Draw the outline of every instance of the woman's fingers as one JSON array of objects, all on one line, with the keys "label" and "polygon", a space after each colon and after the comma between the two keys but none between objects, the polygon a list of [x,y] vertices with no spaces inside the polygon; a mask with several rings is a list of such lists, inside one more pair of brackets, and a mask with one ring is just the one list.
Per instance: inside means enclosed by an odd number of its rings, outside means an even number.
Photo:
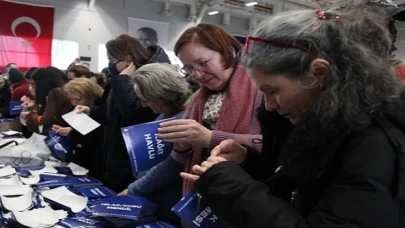
[{"label": "woman's fingers", "polygon": [[185,125],[189,124],[189,123],[194,120],[186,119],[183,119],[179,120],[174,120],[161,123],[159,125],[160,128],[168,127],[173,126],[181,125]]},{"label": "woman's fingers", "polygon": [[179,174],[181,175],[180,176],[184,179],[192,182],[196,182],[199,178],[199,176],[183,172]]}]

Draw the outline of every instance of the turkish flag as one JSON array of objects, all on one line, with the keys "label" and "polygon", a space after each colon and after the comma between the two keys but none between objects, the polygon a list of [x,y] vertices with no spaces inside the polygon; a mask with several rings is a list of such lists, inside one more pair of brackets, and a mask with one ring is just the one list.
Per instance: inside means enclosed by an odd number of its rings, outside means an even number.
[{"label": "turkish flag", "polygon": [[12,62],[17,64],[22,71],[30,67],[45,67],[51,65],[51,60],[54,18],[54,7],[40,6],[26,4],[9,2],[9,1],[0,0],[0,70],[4,71],[5,65]]}]

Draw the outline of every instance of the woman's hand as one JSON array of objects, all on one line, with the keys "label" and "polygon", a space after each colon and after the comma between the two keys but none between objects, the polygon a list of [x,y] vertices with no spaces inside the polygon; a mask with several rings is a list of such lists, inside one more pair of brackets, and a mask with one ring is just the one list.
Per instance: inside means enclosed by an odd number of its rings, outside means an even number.
[{"label": "woman's hand", "polygon": [[52,125],[52,132],[56,133],[60,128],[63,128],[61,126],[57,125]]},{"label": "woman's hand", "polygon": [[27,116],[30,112],[21,112],[19,116],[20,116],[20,119],[22,119],[26,120]]},{"label": "woman's hand", "polygon": [[79,113],[83,113],[87,115],[90,115],[91,110],[90,107],[82,105],[77,105],[75,108],[76,113],[81,114]]},{"label": "woman's hand", "polygon": [[28,109],[34,107],[35,104],[33,100],[32,100],[28,97],[26,96],[24,96],[19,100],[23,102],[21,105],[23,109]]},{"label": "woman's hand", "polygon": [[247,154],[247,149],[239,144],[239,143],[233,140],[228,139],[228,140],[223,141],[211,151],[211,156],[216,157],[221,157],[229,161],[231,161],[235,162],[239,164],[243,162],[246,158]]},{"label": "woman's hand", "polygon": [[72,130],[72,128],[70,127],[62,127],[57,125],[53,125],[52,127],[52,131],[53,131],[58,134],[62,136],[68,136],[69,134]]},{"label": "woman's hand", "polygon": [[129,193],[128,189],[126,189],[124,190],[118,194],[116,195],[120,196],[124,196],[129,195]]},{"label": "woman's hand", "polygon": [[175,120],[161,123],[158,129],[159,134],[158,137],[166,142],[170,142],[175,143],[176,146],[179,143],[186,144],[208,148],[209,146],[212,135],[212,131],[206,128],[194,120],[188,119],[184,119],[182,120]]},{"label": "woman's hand", "polygon": [[210,157],[200,165],[194,165],[192,168],[192,170],[193,174],[183,172],[180,174],[183,179],[193,182],[197,181],[201,175],[205,173],[208,169],[212,167],[212,166],[221,162],[227,161],[225,158],[221,157],[216,157],[212,156]]},{"label": "woman's hand", "polygon": [[124,74],[130,76],[136,71],[136,67],[135,67],[134,63],[131,62],[128,67],[123,70],[120,74]]}]

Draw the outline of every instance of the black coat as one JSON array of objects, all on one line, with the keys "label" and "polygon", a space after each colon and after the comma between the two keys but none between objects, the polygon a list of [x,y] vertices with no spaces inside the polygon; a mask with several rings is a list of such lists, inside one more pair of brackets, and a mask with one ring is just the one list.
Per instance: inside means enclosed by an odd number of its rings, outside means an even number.
[{"label": "black coat", "polygon": [[[106,182],[107,186],[116,191],[121,191],[127,188],[129,184],[135,180],[132,171],[127,150],[121,132],[122,127],[130,126],[155,120],[157,116],[151,109],[142,107],[140,99],[137,96],[134,89],[134,86],[129,75],[116,75],[111,77],[104,91],[103,97],[104,101],[102,105],[98,106],[92,106],[90,116],[99,122],[105,125],[104,145],[103,152],[106,157]],[[169,63],[161,48],[155,46],[154,53],[148,63],[155,63],[160,62],[165,63]]]},{"label": "black coat", "polygon": [[327,228],[401,228],[405,227],[405,101],[399,100],[396,106],[383,111],[381,115],[373,114],[372,121],[369,126],[361,130],[343,132],[337,129],[321,130],[315,128],[309,129],[294,127],[275,113],[265,112],[260,121],[263,129],[263,149],[262,154],[249,150],[247,159],[241,167],[233,162],[223,162],[213,166],[195,183],[195,188],[208,202],[215,214],[233,226],[247,228],[294,228],[298,227]]},{"label": "black coat", "polygon": [[1,114],[3,118],[9,116],[9,103],[11,99],[11,95],[10,86],[7,80],[5,80],[5,84],[3,88],[1,89],[0,90],[0,114]]},{"label": "black coat", "polygon": [[[100,181],[104,181],[105,177],[105,157],[102,152],[103,147],[104,131],[104,127],[101,126],[86,135],[83,135],[79,132],[72,128],[72,130],[67,137],[72,144],[73,150],[69,152],[67,156],[67,160],[88,169],[90,175],[100,180]],[[95,102],[95,105],[100,104],[101,100],[99,100]]]}]

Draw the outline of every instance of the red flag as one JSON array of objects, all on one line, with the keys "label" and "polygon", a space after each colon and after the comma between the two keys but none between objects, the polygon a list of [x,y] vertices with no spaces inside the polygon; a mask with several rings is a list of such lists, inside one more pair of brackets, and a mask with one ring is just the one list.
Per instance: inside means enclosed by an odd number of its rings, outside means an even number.
[{"label": "red flag", "polygon": [[0,68],[4,68],[7,63],[14,62],[22,69],[26,69],[30,67],[43,67],[51,65],[51,60],[54,18],[54,8],[52,7],[30,5],[28,4],[16,3],[0,0]]}]

